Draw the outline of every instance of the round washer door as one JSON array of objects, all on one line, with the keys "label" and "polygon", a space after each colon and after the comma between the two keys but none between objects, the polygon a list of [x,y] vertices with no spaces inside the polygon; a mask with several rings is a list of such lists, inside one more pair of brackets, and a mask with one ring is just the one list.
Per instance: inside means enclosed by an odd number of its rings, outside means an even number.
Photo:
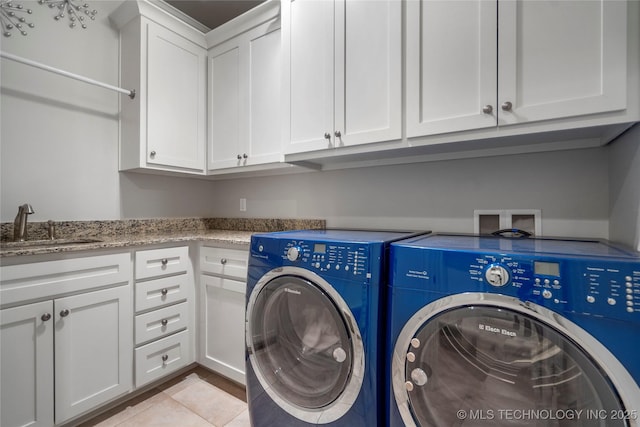
[{"label": "round washer door", "polygon": [[[632,410],[636,407],[625,405],[623,397],[638,400],[639,391],[630,375],[608,350],[578,326],[548,310],[532,304],[525,304],[514,298],[485,294],[462,294],[441,299],[426,306],[409,320],[396,342],[393,361],[393,392],[405,425],[434,426],[472,425],[511,426],[599,426],[611,427],[636,425]],[[595,354],[588,354],[583,348],[590,348]]]},{"label": "round washer door", "polygon": [[337,420],[347,412],[357,397],[362,385],[364,369],[364,349],[361,336],[354,317],[344,300],[329,283],[314,273],[304,269],[293,267],[284,267],[270,272],[260,279],[251,293],[247,308],[246,341],[250,363],[261,385],[273,400],[283,409],[297,418],[310,423],[327,423]]}]

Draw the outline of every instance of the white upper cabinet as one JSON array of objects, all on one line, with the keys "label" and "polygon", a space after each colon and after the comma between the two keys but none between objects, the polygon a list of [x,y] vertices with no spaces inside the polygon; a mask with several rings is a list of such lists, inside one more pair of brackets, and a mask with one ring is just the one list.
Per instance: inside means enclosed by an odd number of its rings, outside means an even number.
[{"label": "white upper cabinet", "polygon": [[408,0],[406,9],[407,51],[407,137],[431,135],[603,113],[625,109],[627,105],[627,4],[623,1],[436,1]]},{"label": "white upper cabinet", "polygon": [[401,138],[401,4],[399,0],[366,1],[362,0],[285,0],[282,9],[284,82],[284,136],[287,154],[392,140]]},{"label": "white upper cabinet", "polygon": [[[208,53],[209,95],[209,133],[208,168],[209,172],[224,169],[276,163],[283,162],[281,130],[281,54],[280,20],[276,16],[211,48]],[[214,39],[216,29],[207,36],[209,41]]]},{"label": "white upper cabinet", "polygon": [[171,19],[147,2],[127,1],[110,17],[120,29],[121,65],[121,86],[136,88],[137,94],[134,100],[122,99],[121,104],[120,133],[120,170],[150,170],[201,174],[205,173],[206,115],[206,52],[203,35],[175,19]]}]

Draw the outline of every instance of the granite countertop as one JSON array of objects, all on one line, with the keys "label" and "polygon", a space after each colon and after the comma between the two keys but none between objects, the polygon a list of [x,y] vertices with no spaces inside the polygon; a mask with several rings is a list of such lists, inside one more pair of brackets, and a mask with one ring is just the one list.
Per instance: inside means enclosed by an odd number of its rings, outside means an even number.
[{"label": "granite countertop", "polygon": [[115,248],[124,248],[147,245],[197,241],[244,246],[248,248],[252,233],[300,229],[325,228],[325,221],[319,220],[246,219],[202,218],[188,218],[184,219],[163,219],[108,221],[80,221],[56,223],[56,240],[47,240],[47,223],[30,223],[28,231],[29,238],[25,245],[17,245],[9,240],[13,224],[3,222],[0,239],[0,258],[5,257],[21,256]]}]

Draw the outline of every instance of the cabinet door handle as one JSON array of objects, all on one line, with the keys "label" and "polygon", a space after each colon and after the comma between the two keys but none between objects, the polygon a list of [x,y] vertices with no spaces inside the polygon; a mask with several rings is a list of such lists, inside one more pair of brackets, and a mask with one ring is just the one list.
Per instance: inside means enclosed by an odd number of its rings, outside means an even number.
[{"label": "cabinet door handle", "polygon": [[239,154],[238,153],[237,158],[238,160],[242,160],[242,156]]},{"label": "cabinet door handle", "polygon": [[161,291],[161,295],[164,296],[166,296],[168,294],[168,290],[167,288],[163,288]]},{"label": "cabinet door handle", "polygon": [[491,114],[493,112],[493,108],[492,105],[486,105],[482,108],[482,112],[485,114]]},{"label": "cabinet door handle", "polygon": [[227,259],[226,258],[222,258],[220,262],[221,262],[222,265],[225,265],[227,263]]},{"label": "cabinet door handle", "polygon": [[50,313],[46,313],[42,315],[41,318],[42,321],[45,322],[51,319],[51,315]]},{"label": "cabinet door handle", "polygon": [[324,135],[324,138],[330,141],[331,137],[330,133],[326,132]]},{"label": "cabinet door handle", "polygon": [[161,359],[162,359],[163,363],[165,363],[168,359],[168,355],[166,354],[164,355],[163,355]]},{"label": "cabinet door handle", "polygon": [[512,109],[512,103],[508,101],[505,101],[501,106],[502,110],[507,111],[511,111]]},{"label": "cabinet door handle", "polygon": [[334,132],[335,137],[337,138],[341,138],[341,132],[338,130]]},{"label": "cabinet door handle", "polygon": [[165,258],[161,260],[162,267],[163,266],[167,266],[168,262],[168,259]]},{"label": "cabinet door handle", "polygon": [[150,157],[153,158],[156,156],[156,152],[155,150],[150,152]]},{"label": "cabinet door handle", "polygon": [[71,312],[67,309],[63,309],[62,311],[61,309],[60,315],[61,317],[65,317],[69,315],[70,313]]},{"label": "cabinet door handle", "polygon": [[166,319],[162,319],[161,322],[162,326],[166,326],[168,324],[168,320]]}]

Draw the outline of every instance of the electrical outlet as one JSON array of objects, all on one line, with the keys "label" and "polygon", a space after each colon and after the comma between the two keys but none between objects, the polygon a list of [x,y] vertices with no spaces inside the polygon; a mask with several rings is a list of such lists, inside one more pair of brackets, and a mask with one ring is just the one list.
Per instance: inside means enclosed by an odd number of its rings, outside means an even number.
[{"label": "electrical outlet", "polygon": [[477,234],[490,234],[498,230],[516,228],[530,233],[536,236],[542,236],[541,217],[541,210],[537,209],[512,209],[506,210],[474,210],[474,232]]},{"label": "electrical outlet", "polygon": [[247,210],[247,199],[245,198],[240,198],[240,212],[246,212]]}]

